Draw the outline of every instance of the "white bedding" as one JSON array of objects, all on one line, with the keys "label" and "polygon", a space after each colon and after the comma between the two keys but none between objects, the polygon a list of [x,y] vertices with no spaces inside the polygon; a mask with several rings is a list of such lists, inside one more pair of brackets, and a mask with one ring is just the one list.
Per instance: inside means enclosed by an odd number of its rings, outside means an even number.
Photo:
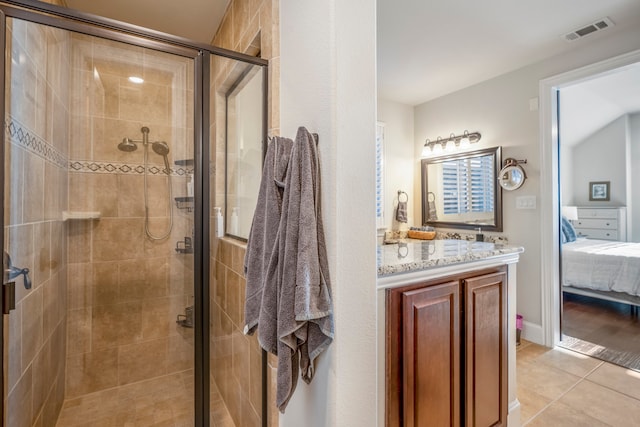
[{"label": "white bedding", "polygon": [[608,241],[579,238],[577,241],[562,244],[563,285],[594,290],[623,292],[635,296],[640,295],[640,243]]}]

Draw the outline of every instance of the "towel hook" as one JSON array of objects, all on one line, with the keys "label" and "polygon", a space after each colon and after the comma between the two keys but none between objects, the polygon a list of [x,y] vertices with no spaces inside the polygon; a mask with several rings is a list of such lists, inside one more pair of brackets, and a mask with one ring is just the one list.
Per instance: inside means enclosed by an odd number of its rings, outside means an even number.
[{"label": "towel hook", "polygon": [[[401,202],[408,202],[408,194],[405,192],[401,190],[398,190],[398,201]],[[406,199],[406,200],[403,201],[401,200],[400,199],[402,195],[404,195]]]}]

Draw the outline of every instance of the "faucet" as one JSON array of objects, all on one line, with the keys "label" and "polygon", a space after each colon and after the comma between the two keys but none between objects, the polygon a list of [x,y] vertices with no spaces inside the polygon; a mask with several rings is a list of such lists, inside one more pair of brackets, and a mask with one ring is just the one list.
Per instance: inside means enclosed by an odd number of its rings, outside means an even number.
[{"label": "faucet", "polygon": [[3,279],[3,283],[6,283],[21,275],[25,276],[24,277],[24,285],[26,289],[31,289],[32,285],[31,279],[28,274],[30,270],[28,268],[24,268],[14,267],[12,264],[11,259],[8,253],[4,250],[3,259],[3,266],[4,270]]}]

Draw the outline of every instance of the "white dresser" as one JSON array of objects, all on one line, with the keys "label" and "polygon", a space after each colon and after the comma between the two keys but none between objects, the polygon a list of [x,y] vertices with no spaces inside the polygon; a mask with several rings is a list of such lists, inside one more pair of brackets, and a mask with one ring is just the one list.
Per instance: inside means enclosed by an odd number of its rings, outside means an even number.
[{"label": "white dresser", "polygon": [[626,207],[578,207],[578,219],[572,221],[578,237],[585,237],[593,239],[620,241],[627,241],[626,220]]}]

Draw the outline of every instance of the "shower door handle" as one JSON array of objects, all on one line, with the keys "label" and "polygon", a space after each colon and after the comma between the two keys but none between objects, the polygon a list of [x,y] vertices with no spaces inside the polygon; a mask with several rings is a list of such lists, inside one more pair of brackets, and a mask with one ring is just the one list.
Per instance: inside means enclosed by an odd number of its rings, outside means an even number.
[{"label": "shower door handle", "polygon": [[2,285],[2,304],[3,314],[9,314],[11,310],[15,310],[15,300],[16,302],[15,293],[15,282],[7,282]]}]

